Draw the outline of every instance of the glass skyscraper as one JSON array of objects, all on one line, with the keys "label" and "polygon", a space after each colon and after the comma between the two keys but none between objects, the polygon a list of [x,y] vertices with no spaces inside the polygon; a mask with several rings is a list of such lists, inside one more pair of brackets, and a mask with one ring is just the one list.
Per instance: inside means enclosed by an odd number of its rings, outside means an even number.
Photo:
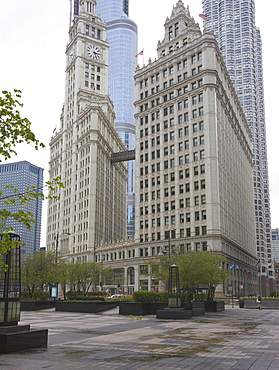
[{"label": "glass skyscraper", "polygon": [[[0,164],[0,187],[3,192],[3,196],[7,196],[13,194],[13,189],[4,189],[4,185],[12,185],[16,187],[20,193],[24,193],[27,187],[35,186],[38,192],[43,191],[43,169],[32,164],[26,161],[15,162],[17,163]],[[40,250],[41,225],[42,219],[42,200],[40,197],[35,200],[30,202],[26,208],[25,206],[23,210],[31,212],[34,216],[35,224],[33,225],[31,230],[27,230],[25,225],[9,217],[5,222],[6,227],[13,227],[16,233],[20,234],[21,241],[25,243],[25,247],[21,247],[21,255],[24,259],[24,255],[31,255]],[[0,206],[12,212],[20,210],[24,206],[14,205],[4,205],[3,202]]]},{"label": "glass skyscraper", "polygon": [[[135,134],[134,111],[135,92],[134,81],[134,75],[136,67],[137,39],[137,24],[128,18],[129,0],[97,0],[97,12],[106,23],[107,27],[107,35],[109,43],[109,56],[108,60],[109,70],[109,93],[114,105],[116,116],[116,129],[129,151],[135,148]],[[129,161],[128,166],[127,201],[127,235],[133,238],[135,230],[135,161]]]},{"label": "glass skyscraper", "polygon": [[204,25],[207,30],[213,30],[216,37],[231,78],[243,108],[246,118],[251,129],[254,159],[253,158],[254,194],[257,246],[257,252],[260,262],[261,284],[261,294],[266,295],[270,287],[267,282],[272,283],[273,279],[266,279],[273,275],[272,265],[270,208],[268,170],[266,140],[263,75],[262,58],[262,47],[260,31],[256,26],[255,21],[255,5],[254,0],[203,0],[203,11],[206,17]]}]

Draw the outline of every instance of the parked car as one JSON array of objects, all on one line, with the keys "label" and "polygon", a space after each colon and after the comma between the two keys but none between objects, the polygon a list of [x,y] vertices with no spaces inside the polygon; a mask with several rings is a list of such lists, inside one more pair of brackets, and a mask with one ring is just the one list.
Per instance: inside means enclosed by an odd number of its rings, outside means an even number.
[{"label": "parked car", "polygon": [[117,298],[121,298],[125,296],[122,294],[115,294],[110,297],[110,298],[114,299]]}]

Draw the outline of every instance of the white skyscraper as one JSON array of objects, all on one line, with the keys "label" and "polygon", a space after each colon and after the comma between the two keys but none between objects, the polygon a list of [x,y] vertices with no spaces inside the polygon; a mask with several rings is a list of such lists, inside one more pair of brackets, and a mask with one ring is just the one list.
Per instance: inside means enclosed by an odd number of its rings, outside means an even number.
[{"label": "white skyscraper", "polygon": [[60,200],[50,200],[48,208],[47,243],[47,250],[57,249],[62,254],[68,256],[70,260],[79,262],[92,261],[97,246],[110,242],[124,239],[126,235],[126,192],[127,170],[123,163],[111,163],[111,154],[115,152],[122,152],[127,150],[115,129],[114,124],[115,116],[112,103],[108,95],[108,46],[105,23],[95,13],[96,5],[96,0],[80,1],[76,0],[74,6],[74,15],[69,32],[69,41],[66,48],[67,61],[65,87],[65,98],[59,130],[51,139],[49,169],[50,179],[59,176],[66,187],[60,190]]},{"label": "white skyscraper", "polygon": [[253,158],[254,193],[257,245],[257,253],[260,261],[261,283],[261,295],[268,295],[270,289],[274,290],[274,272],[272,266],[270,209],[268,172],[265,118],[262,55],[262,48],[260,31],[255,25],[255,7],[254,0],[203,0],[203,11],[206,18],[204,25],[206,30],[213,30],[237,93],[252,134]]}]

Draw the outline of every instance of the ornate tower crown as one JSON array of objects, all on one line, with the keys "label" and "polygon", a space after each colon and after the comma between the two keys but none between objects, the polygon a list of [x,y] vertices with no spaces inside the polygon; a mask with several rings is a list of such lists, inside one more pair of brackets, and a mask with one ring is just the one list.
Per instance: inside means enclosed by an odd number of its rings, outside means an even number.
[{"label": "ornate tower crown", "polygon": [[201,37],[201,32],[198,23],[196,23],[193,17],[191,17],[189,10],[189,6],[186,8],[181,0],[179,0],[173,8],[170,18],[167,18],[164,25],[165,29],[165,36],[163,40],[158,42],[157,48],[157,52],[158,58],[173,52],[177,49],[197,38]]}]

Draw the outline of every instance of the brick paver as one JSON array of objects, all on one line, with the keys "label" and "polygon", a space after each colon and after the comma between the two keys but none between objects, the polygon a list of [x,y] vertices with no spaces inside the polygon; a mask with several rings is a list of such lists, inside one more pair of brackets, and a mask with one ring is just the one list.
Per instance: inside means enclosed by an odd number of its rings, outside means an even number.
[{"label": "brick paver", "polygon": [[20,324],[31,324],[31,328],[49,328],[49,340],[48,347],[4,355],[0,355],[0,368],[5,369],[74,369],[132,369],[200,369],[213,370],[231,369],[272,370],[279,369],[279,311],[273,310],[250,310],[227,306],[225,311],[220,313],[210,313],[187,320],[172,321],[168,320],[158,320],[153,316],[145,316],[140,320],[118,315],[118,308],[99,314],[89,314],[56,312],[52,309],[33,312],[22,312]]}]

